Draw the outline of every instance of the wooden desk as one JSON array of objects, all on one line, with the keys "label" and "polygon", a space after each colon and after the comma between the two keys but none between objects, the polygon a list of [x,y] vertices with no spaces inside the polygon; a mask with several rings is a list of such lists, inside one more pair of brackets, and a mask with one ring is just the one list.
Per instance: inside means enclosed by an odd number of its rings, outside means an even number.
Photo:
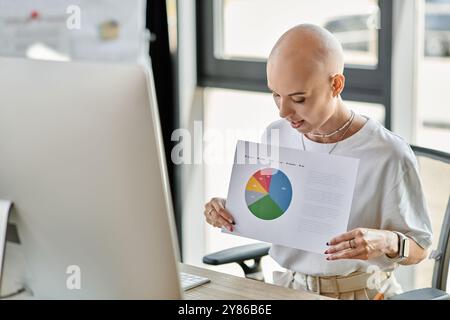
[{"label": "wooden desk", "polygon": [[273,285],[254,280],[234,276],[184,264],[181,264],[180,271],[209,278],[212,282],[189,290],[184,293],[185,299],[190,300],[273,300],[333,300],[333,299],[318,295]]}]

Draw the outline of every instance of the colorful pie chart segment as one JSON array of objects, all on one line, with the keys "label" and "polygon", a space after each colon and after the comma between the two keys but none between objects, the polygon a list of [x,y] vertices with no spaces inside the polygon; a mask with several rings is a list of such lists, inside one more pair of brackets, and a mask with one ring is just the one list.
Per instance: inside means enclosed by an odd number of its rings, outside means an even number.
[{"label": "colorful pie chart segment", "polygon": [[282,216],[286,211],[288,209],[292,199],[292,187],[289,178],[281,171],[277,169],[267,168],[258,171],[249,178],[246,186],[245,195],[246,203],[251,213],[257,217],[264,220],[273,220]]}]

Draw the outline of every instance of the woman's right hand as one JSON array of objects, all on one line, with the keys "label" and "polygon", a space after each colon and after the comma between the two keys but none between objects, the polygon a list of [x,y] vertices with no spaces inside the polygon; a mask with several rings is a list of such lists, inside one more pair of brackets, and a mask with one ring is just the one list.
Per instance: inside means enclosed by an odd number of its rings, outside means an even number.
[{"label": "woman's right hand", "polygon": [[204,213],[207,223],[215,227],[219,227],[220,228],[224,227],[231,232],[233,231],[234,220],[232,216],[225,208],[225,204],[226,200],[222,198],[212,198],[209,202],[205,204],[205,208]]}]

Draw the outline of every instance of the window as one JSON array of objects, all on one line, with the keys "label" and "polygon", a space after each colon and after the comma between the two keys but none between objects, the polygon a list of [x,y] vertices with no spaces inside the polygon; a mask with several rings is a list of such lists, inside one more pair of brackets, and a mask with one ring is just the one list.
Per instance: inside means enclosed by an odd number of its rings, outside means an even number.
[{"label": "window", "polygon": [[427,0],[425,3],[425,11],[423,14],[425,18],[424,43],[424,53],[420,65],[420,74],[418,80],[418,90],[419,94],[418,109],[417,145],[448,152],[450,152],[450,107],[447,96],[448,86],[448,76],[450,73],[450,0]]},{"label": "window", "polygon": [[[278,3],[268,0],[258,0],[258,14],[251,14],[255,7],[254,1],[242,0],[223,0],[219,14],[223,24],[215,25],[216,40],[214,44],[216,57],[228,59],[259,59],[263,60],[267,58],[273,45],[282,33],[301,22],[318,24],[323,26],[333,33],[338,37],[346,51],[347,63],[366,65],[374,67],[378,64],[377,39],[377,32],[379,20],[379,12],[378,1],[374,0],[363,1],[359,0],[350,0],[346,6],[334,5],[333,10],[322,11],[321,8],[330,6],[334,3],[329,0],[310,1],[306,0],[285,0]],[[274,10],[283,11],[283,14],[272,14]],[[265,36],[257,36],[261,34]]]},{"label": "window", "polygon": [[342,43],[346,54],[346,66],[345,73],[347,78],[346,89],[343,95],[344,100],[379,104],[385,107],[385,126],[390,129],[391,121],[390,113],[391,85],[391,41],[392,19],[392,2],[388,0],[345,0],[338,2],[331,0],[317,0],[313,2],[305,0],[282,0],[278,1],[260,0],[213,0],[211,1],[197,1],[198,37],[198,82],[200,86],[267,92],[265,61],[276,39],[289,28],[300,23],[315,23],[326,27],[338,37]]},{"label": "window", "polygon": [[[236,140],[241,139],[257,141],[261,132],[270,122],[279,119],[278,114],[266,86],[265,61],[273,45],[279,36],[290,27],[304,22],[322,25],[335,34],[342,43],[345,51],[347,84],[343,97],[349,107],[359,113],[377,120],[389,129],[391,125],[391,50],[393,1],[376,0],[345,0],[338,2],[330,0],[282,0],[278,1],[260,0],[213,0],[197,2],[198,34],[198,83],[205,88],[205,130],[214,129],[224,133],[229,129],[241,130],[239,135],[230,138],[221,151],[228,163],[221,166],[207,165],[205,169],[205,201],[214,196],[226,197],[231,170],[231,163]],[[419,94],[417,121],[417,139],[414,144],[450,152],[450,114],[444,95],[448,87],[445,75],[450,74],[450,18],[450,0],[423,0],[426,5],[423,14],[423,55],[420,62],[420,76],[415,80]],[[445,203],[441,202],[441,195],[448,191],[447,179],[441,179],[435,164],[419,159],[423,182],[434,230],[438,235]],[[406,290],[430,285],[433,265],[432,261],[426,261],[417,266],[402,267],[399,280]],[[233,238],[207,226],[206,239],[207,253],[247,243],[245,239]],[[222,271],[241,274],[240,268],[233,266],[222,266]],[[269,270],[280,268],[272,260],[262,260]],[[409,90],[399,93],[403,96],[412,95]],[[400,30],[398,36],[403,37],[406,31]],[[271,279],[269,274],[265,274],[266,279]],[[206,142],[206,147],[214,143]],[[230,117],[237,114],[241,117]]]}]

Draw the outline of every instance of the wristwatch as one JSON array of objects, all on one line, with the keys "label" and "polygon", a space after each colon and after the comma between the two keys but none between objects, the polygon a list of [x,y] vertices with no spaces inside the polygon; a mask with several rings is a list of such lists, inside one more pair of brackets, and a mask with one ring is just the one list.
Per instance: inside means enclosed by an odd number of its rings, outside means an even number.
[{"label": "wristwatch", "polygon": [[403,234],[399,232],[393,231],[398,237],[398,253],[397,257],[393,258],[390,258],[390,257],[386,255],[386,256],[390,261],[394,262],[399,263],[406,260],[409,256],[410,243],[410,239],[406,236]]}]

